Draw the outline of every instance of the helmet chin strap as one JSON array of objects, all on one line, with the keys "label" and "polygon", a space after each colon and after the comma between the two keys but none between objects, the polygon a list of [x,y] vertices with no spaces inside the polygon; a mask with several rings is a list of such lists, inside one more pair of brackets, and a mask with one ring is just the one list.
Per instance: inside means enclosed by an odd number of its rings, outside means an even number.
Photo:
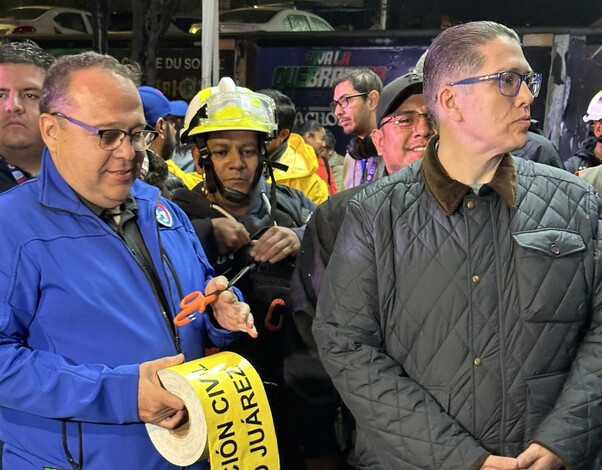
[{"label": "helmet chin strap", "polygon": [[250,199],[249,194],[244,193],[240,191],[224,187],[217,177],[216,177],[218,189],[220,193],[226,200],[235,204],[244,204],[248,203]]}]

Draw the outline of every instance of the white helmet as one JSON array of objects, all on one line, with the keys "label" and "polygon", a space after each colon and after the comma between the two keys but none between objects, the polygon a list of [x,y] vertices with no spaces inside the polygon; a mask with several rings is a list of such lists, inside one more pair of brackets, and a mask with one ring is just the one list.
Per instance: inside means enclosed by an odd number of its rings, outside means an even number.
[{"label": "white helmet", "polygon": [[585,122],[602,120],[602,90],[600,90],[591,100],[586,113],[583,117],[583,121]]}]

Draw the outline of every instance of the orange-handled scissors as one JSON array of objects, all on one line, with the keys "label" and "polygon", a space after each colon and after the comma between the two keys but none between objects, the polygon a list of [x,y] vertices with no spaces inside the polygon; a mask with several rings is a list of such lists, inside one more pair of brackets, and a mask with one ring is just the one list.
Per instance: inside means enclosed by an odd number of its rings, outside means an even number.
[{"label": "orange-handled scissors", "polygon": [[197,315],[205,312],[208,305],[217,300],[218,296],[223,292],[229,289],[249,271],[255,267],[255,263],[252,263],[244,268],[230,280],[227,286],[223,289],[219,289],[209,294],[205,295],[199,291],[195,291],[185,296],[180,302],[181,311],[174,317],[174,324],[177,326],[182,326],[187,324],[194,320]]}]

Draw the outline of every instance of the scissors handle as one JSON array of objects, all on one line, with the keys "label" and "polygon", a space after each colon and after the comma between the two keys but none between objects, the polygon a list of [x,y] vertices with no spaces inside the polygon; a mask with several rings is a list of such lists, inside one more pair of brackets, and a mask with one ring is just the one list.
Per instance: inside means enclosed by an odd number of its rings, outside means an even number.
[{"label": "scissors handle", "polygon": [[250,270],[255,267],[255,262],[243,268],[238,274],[236,274],[228,284],[225,289],[219,289],[206,295],[199,291],[195,291],[185,296],[180,302],[181,311],[174,317],[174,324],[177,326],[182,326],[189,323],[199,314],[201,314],[206,311],[206,307],[213,302],[216,301],[219,295],[231,287]]},{"label": "scissors handle", "polygon": [[183,298],[180,303],[181,311],[174,317],[174,324],[177,326],[182,326],[189,323],[199,314],[201,314],[206,311],[206,307],[217,299],[218,295],[224,291],[216,291],[206,296],[199,291],[194,291]]}]

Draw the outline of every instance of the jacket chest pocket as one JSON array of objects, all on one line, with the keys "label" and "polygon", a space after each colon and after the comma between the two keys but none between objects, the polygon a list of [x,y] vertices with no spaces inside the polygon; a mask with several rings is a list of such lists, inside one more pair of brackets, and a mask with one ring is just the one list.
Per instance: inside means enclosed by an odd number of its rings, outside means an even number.
[{"label": "jacket chest pocket", "polygon": [[589,293],[585,274],[584,259],[586,245],[580,234],[572,231],[553,229],[534,230],[512,234],[515,243],[514,252],[514,261],[520,309],[525,320],[532,322],[568,322],[581,321],[588,311]]}]

